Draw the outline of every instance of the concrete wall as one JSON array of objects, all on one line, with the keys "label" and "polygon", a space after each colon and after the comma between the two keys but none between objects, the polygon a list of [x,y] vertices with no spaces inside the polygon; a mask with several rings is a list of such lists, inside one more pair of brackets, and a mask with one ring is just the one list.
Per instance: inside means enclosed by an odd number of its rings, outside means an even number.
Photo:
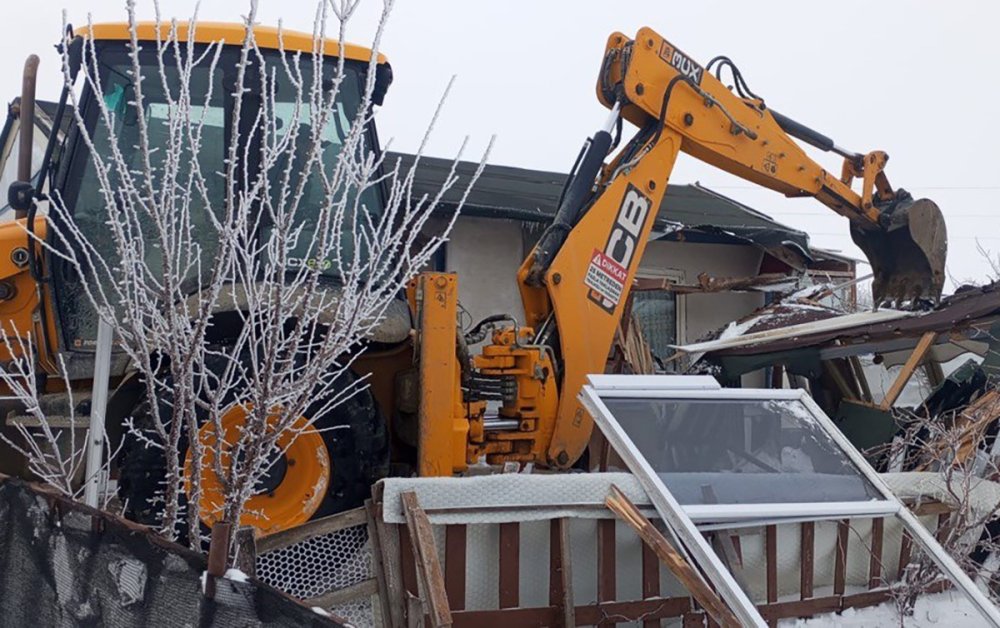
[{"label": "concrete wall", "polygon": [[[458,220],[446,247],[446,270],[459,273],[460,301],[475,321],[494,313],[510,313],[523,321],[523,312],[514,276],[523,259],[522,226],[515,221],[467,217]],[[750,276],[756,274],[763,254],[752,246],[721,244],[705,244],[654,241],[647,246],[639,272],[653,276],[671,275],[689,283],[695,282],[700,273],[726,277]],[[690,342],[763,305],[764,298],[762,293],[725,293],[682,296],[678,304],[681,327],[679,337],[682,342]]]},{"label": "concrete wall", "polygon": [[459,273],[459,302],[469,312],[473,321],[463,320],[463,324],[474,323],[489,315],[500,313],[512,314],[523,324],[523,310],[516,283],[516,272],[523,259],[522,239],[520,223],[515,221],[469,217],[463,217],[456,222],[446,247],[446,271]]}]

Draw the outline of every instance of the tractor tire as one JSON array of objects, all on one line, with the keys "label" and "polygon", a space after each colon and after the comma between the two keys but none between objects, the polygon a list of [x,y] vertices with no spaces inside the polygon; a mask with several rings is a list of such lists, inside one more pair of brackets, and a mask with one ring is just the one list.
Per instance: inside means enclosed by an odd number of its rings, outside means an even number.
[{"label": "tractor tire", "polygon": [[[310,520],[358,507],[371,495],[371,485],[387,475],[389,466],[389,441],[386,422],[380,412],[370,391],[365,389],[340,403],[315,425],[321,436],[331,462],[326,494]],[[146,525],[158,526],[162,523],[164,478],[166,473],[166,457],[160,448],[148,446],[133,434],[125,433],[118,461],[119,472],[118,495],[124,505],[126,518]],[[144,394],[131,413],[136,428],[152,436],[152,419],[149,404]],[[181,459],[186,451],[189,435],[185,433],[180,437]],[[345,387],[357,378],[348,371],[342,376]],[[169,421],[170,408],[161,403],[160,415]],[[307,410],[306,415],[320,408],[319,401]],[[182,506],[186,498],[182,493]]]}]

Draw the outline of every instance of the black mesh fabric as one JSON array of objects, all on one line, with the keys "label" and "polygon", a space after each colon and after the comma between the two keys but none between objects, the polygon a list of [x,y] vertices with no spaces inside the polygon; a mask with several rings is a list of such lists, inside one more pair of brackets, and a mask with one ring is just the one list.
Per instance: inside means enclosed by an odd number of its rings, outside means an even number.
[{"label": "black mesh fabric", "polygon": [[313,611],[280,592],[255,581],[218,580],[215,599],[204,597],[201,582],[206,563],[203,555],[165,541],[144,528],[53,495],[16,479],[0,480],[0,626],[200,626],[220,628],[258,626],[337,626],[344,625]]}]

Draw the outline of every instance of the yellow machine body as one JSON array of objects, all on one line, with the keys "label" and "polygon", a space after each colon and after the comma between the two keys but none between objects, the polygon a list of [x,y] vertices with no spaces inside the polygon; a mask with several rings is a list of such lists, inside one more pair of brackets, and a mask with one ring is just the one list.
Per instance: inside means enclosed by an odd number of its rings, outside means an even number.
[{"label": "yellow machine body", "polygon": [[[634,39],[613,32],[608,41],[597,89],[599,100],[641,131],[606,164],[592,183],[591,194],[571,221],[553,254],[536,246],[517,273],[526,326],[511,325],[494,331],[491,343],[457,369],[451,362],[456,354],[454,326],[420,329],[422,381],[430,383],[421,393],[440,396],[440,406],[425,404],[419,421],[430,433],[452,435],[449,447],[421,449],[420,469],[436,476],[459,472],[485,455],[487,462],[533,462],[556,468],[568,468],[580,458],[590,441],[593,421],[576,398],[588,374],[603,372],[637,270],[678,153],[683,152],[754,183],[789,196],[810,196],[850,220],[853,230],[876,244],[866,248],[876,270],[875,298],[937,300],[942,287],[945,246],[944,224],[936,205],[925,199],[911,203],[906,193],[892,190],[884,172],[887,156],[880,150],[861,155],[840,150],[831,140],[767,108],[760,98],[739,96],[651,28],[641,28]],[[484,417],[482,405],[465,404],[464,422],[469,426],[465,461],[455,458],[464,428],[456,425],[460,395],[439,389],[442,382],[459,383],[463,367],[475,376],[494,377],[507,383],[505,400],[495,417]],[[809,156],[793,137],[845,156],[840,174],[834,176]],[[538,340],[554,324],[559,347],[541,345]],[[877,244],[889,236],[898,246],[889,252]],[[906,220],[909,208],[920,218],[911,225]],[[908,265],[892,263],[909,255]],[[423,460],[438,451],[440,460]],[[503,427],[491,431],[491,422]]]}]

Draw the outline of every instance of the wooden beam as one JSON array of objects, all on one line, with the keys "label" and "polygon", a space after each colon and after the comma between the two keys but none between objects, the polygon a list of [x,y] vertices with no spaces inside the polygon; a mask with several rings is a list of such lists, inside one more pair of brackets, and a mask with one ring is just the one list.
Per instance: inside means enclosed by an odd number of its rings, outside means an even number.
[{"label": "wooden beam", "polygon": [[800,599],[808,599],[813,597],[814,565],[815,539],[815,523],[811,521],[800,523],[801,570],[800,575]]},{"label": "wooden beam", "polygon": [[858,397],[858,395],[853,388],[844,375],[836,361],[832,360],[822,362],[823,369],[833,381],[843,398],[856,401]]},{"label": "wooden beam", "polygon": [[550,581],[549,604],[557,609],[557,624],[563,628],[572,628],[576,627],[575,610],[572,588],[572,572],[569,536],[569,520],[565,518],[551,520],[550,528],[550,566],[549,577]]},{"label": "wooden beam", "polygon": [[765,527],[765,561],[766,583],[766,600],[769,604],[776,602],[778,597],[777,576],[777,530],[776,526],[772,524]]},{"label": "wooden beam", "polygon": [[849,538],[849,519],[839,520],[837,526],[837,533],[835,555],[835,568],[833,586],[833,591],[835,595],[841,595],[845,592],[846,576],[846,563]]},{"label": "wooden beam", "polygon": [[465,609],[466,571],[467,530],[464,524],[447,525],[445,531],[445,584],[450,608],[455,611]]},{"label": "wooden beam", "polygon": [[382,542],[388,532],[381,522],[381,510],[372,499],[367,499],[364,505],[367,517],[367,529],[372,551],[372,562],[379,590],[378,596],[383,618],[388,619],[390,626],[402,626],[403,620],[402,607],[395,602],[403,600],[399,578],[398,562],[391,558],[387,558],[383,549]]},{"label": "wooden beam", "polygon": [[857,355],[846,357],[856,380],[861,387],[862,399],[870,403],[872,402],[872,395],[870,387],[862,365]]},{"label": "wooden beam", "polygon": [[882,572],[883,565],[882,560],[884,521],[882,517],[876,517],[872,522],[871,556],[869,568],[869,589],[873,590],[881,587],[883,581]]},{"label": "wooden beam", "polygon": [[645,543],[649,545],[660,559],[706,611],[711,618],[726,628],[738,628],[740,624],[736,616],[704,580],[692,565],[673,547],[663,535],[635,506],[616,486],[611,485],[611,494],[606,499],[607,506],[636,531]]},{"label": "wooden beam", "polygon": [[316,597],[302,601],[310,607],[317,607],[328,609],[333,606],[342,604],[362,598],[369,598],[378,592],[378,581],[374,578],[370,578],[346,587],[328,592]]},{"label": "wooden beam", "polygon": [[498,598],[500,608],[510,608],[519,606],[519,567],[520,531],[518,522],[499,523],[499,587]]},{"label": "wooden beam", "polygon": [[[659,561],[657,556],[645,542],[642,546],[642,595],[644,599],[652,598],[660,596],[660,580]],[[643,621],[643,628],[659,628],[660,624],[659,620],[649,618]]]},{"label": "wooden beam", "polygon": [[257,549],[256,548],[256,529],[251,526],[241,526],[234,533],[233,542],[235,553],[234,563],[235,567],[252,578],[256,578]]},{"label": "wooden beam", "polygon": [[908,532],[904,531],[902,535],[897,574],[897,579],[902,581],[905,575],[906,569],[910,562],[912,551],[912,539]]},{"label": "wooden beam", "polygon": [[420,506],[416,493],[412,490],[400,494],[406,519],[416,568],[418,585],[426,614],[430,617],[431,624],[436,628],[450,627],[453,623],[447,597],[444,579],[429,520]]},{"label": "wooden beam", "polygon": [[887,393],[879,407],[884,411],[890,410],[914,372],[917,367],[922,361],[933,344],[938,333],[930,331],[923,334],[917,344],[904,364],[899,374]]},{"label": "wooden beam", "polygon": [[263,537],[257,541],[257,553],[261,554],[292,545],[316,536],[330,534],[339,530],[360,525],[367,523],[367,515],[364,506],[307,522],[303,524],[283,531]]},{"label": "wooden beam", "polygon": [[[600,519],[597,523],[598,528],[597,551],[597,590],[598,602],[610,602],[616,599],[615,519]],[[609,621],[599,622],[598,627],[605,627],[615,625]]]}]

